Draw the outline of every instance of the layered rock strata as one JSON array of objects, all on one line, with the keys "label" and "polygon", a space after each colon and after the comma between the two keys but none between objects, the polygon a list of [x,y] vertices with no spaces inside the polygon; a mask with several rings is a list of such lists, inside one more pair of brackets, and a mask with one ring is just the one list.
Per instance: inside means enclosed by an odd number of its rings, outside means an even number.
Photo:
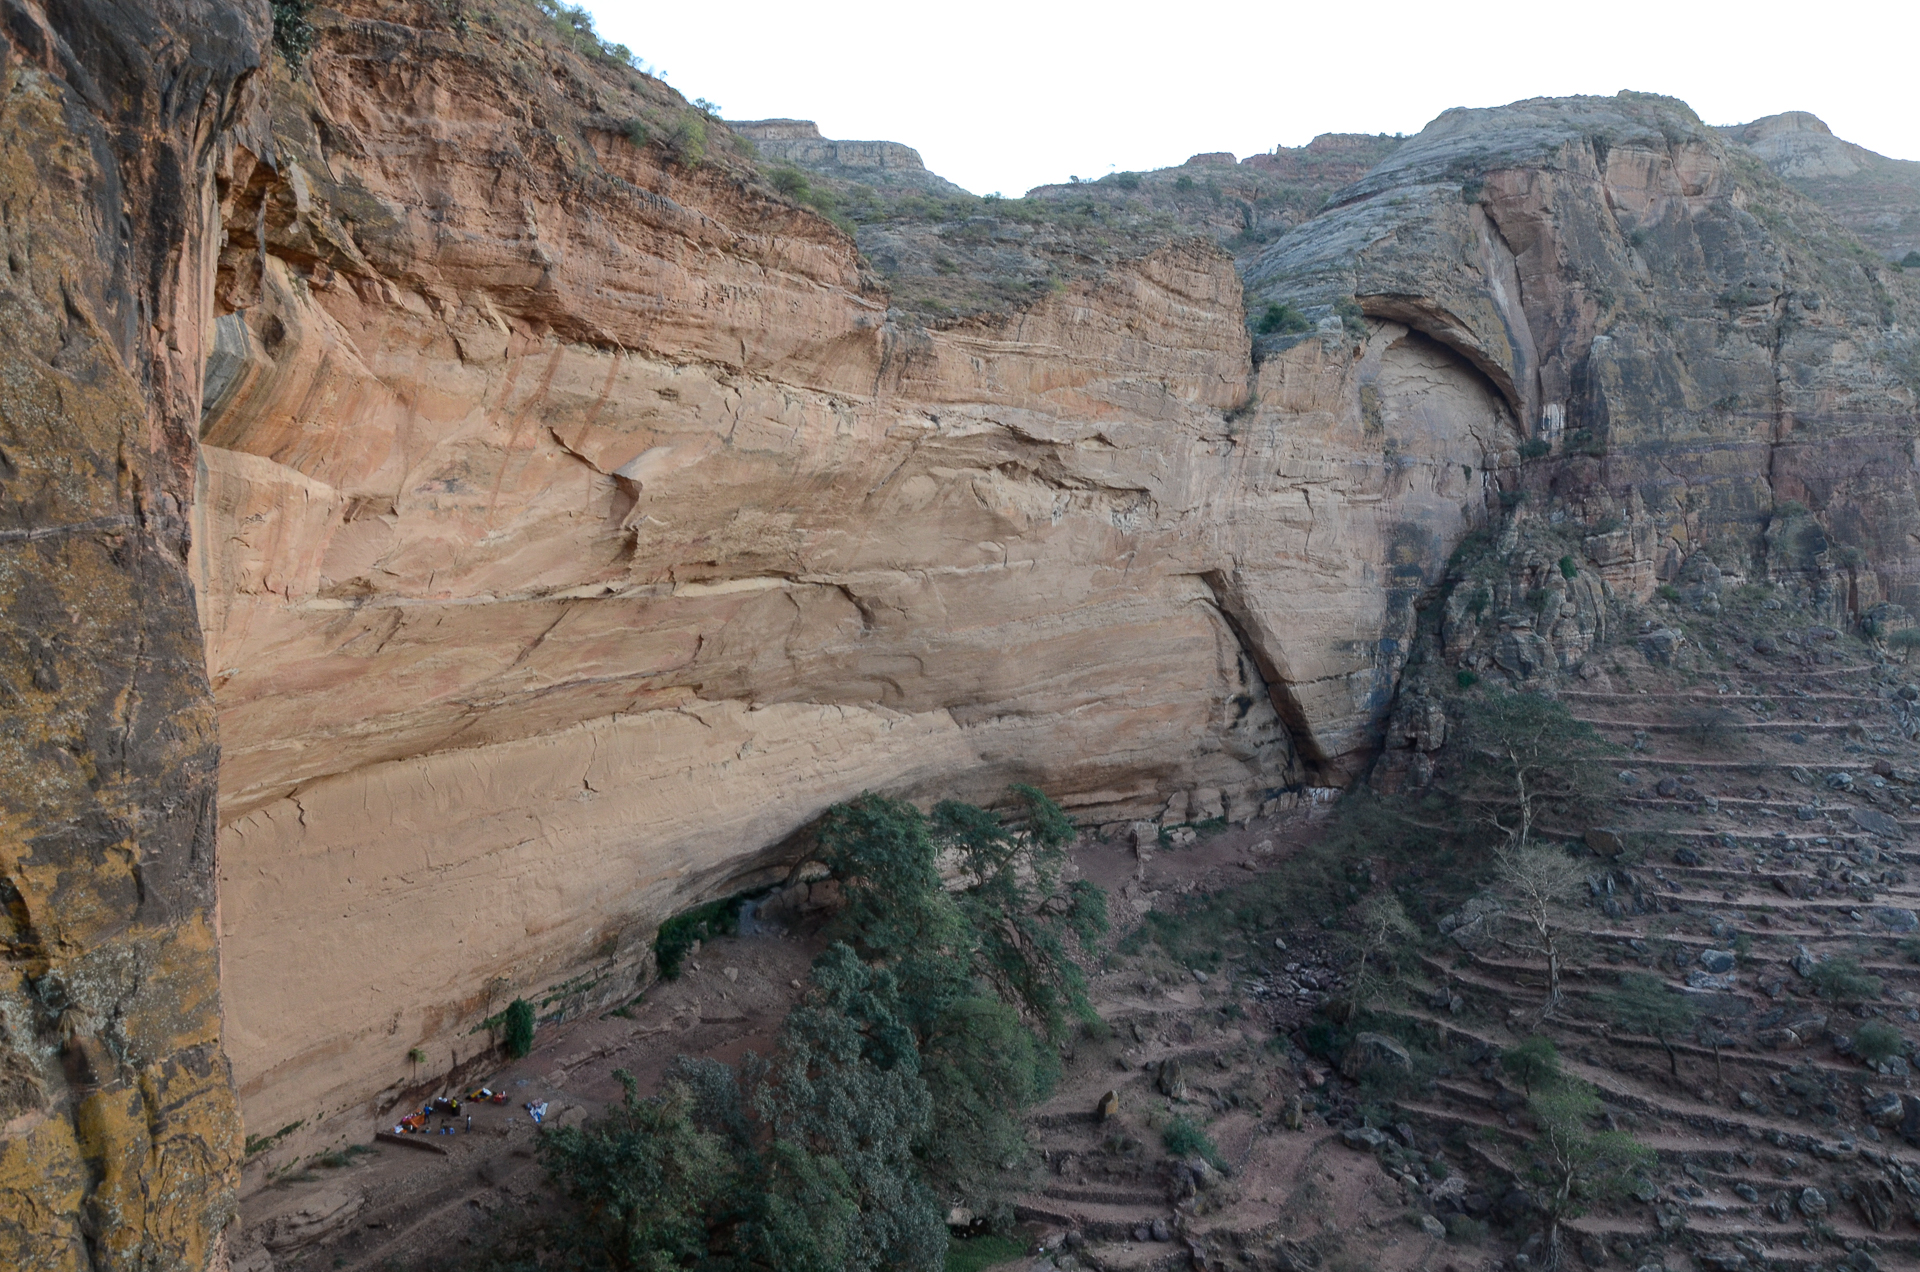
[{"label": "layered rock strata", "polygon": [[[657,922],[696,899],[783,874],[796,836],[829,804],[867,789],[991,800],[1010,780],[1039,783],[1088,823],[1235,817],[1365,771],[1384,739],[1407,777],[1445,738],[1429,697],[1394,698],[1416,637],[1430,659],[1527,684],[1583,669],[1619,606],[1662,587],[1700,607],[1740,580],[1785,581],[1837,620],[1917,609],[1913,287],[1755,156],[1672,101],[1633,94],[1446,113],[1416,139],[1360,139],[1231,168],[1223,155],[1148,178],[1145,210],[1070,192],[1019,222],[894,215],[858,238],[776,191],[731,133],[590,41],[517,3],[347,3],[314,12],[311,56],[261,82],[267,15],[177,3],[152,11],[8,8],[5,74],[4,586],[9,623],[8,959],[0,1219],[24,1266],[200,1266],[227,1211],[236,1136],[214,989],[213,699],[221,742],[217,843],[226,1045],[260,1169],[362,1133],[401,1097],[489,1054],[488,1019],[517,995],[553,1014],[626,999],[646,982]],[[867,267],[889,252],[955,274],[960,244],[993,279],[977,308],[902,307]],[[798,124],[762,120],[763,142],[795,163],[918,176],[894,150],[819,151]],[[1214,169],[1242,172],[1274,206],[1236,215],[1206,194]],[[1284,194],[1367,153],[1381,162],[1344,190]],[[1313,327],[1253,334],[1247,313],[1285,304]]]},{"label": "layered rock strata", "polygon": [[[1796,578],[1842,615],[1920,603],[1909,537],[1920,525],[1914,486],[1916,327],[1920,312],[1911,280],[1862,249],[1821,210],[1671,99],[1625,93],[1616,98],[1534,100],[1490,111],[1450,111],[1338,198],[1329,210],[1269,249],[1247,273],[1249,293],[1329,316],[1349,296],[1369,315],[1414,326],[1480,369],[1525,426],[1537,457],[1520,484],[1612,586],[1642,599],[1699,560],[1738,578]],[[1257,353],[1281,354],[1301,337],[1264,337]],[[1812,517],[1818,532],[1781,534],[1795,516]]]},{"label": "layered rock strata", "polygon": [[0,1265],[13,1269],[202,1269],[232,1211],[241,1126],[221,1040],[214,892],[216,733],[186,558],[215,248],[217,173],[229,171],[251,123],[252,84],[267,46],[265,15],[191,0],[140,6],[10,0],[0,33],[0,631],[0,959]]},{"label": "layered rock strata", "polygon": [[1172,241],[1000,320],[931,330],[892,321],[845,236],[714,158],[697,168],[594,122],[629,112],[610,86],[501,18],[451,32],[424,6],[407,28],[347,6],[322,34],[306,75],[276,85],[276,155],[233,200],[207,411],[196,564],[223,739],[221,872],[230,1046],[253,1133],[281,1137],[267,1165],[378,1113],[417,1072],[455,1068],[492,1044],[480,1022],[517,994],[557,1008],[630,996],[643,982],[652,927],[673,910],[783,859],[774,847],[829,804],[869,788],[991,797],[1010,780],[1036,781],[1090,821],[1159,814],[1197,790],[1237,818],[1304,781],[1334,781],[1378,733],[1415,599],[1484,504],[1489,467],[1515,444],[1507,410],[1481,376],[1436,344],[1386,323],[1362,340],[1306,344],[1254,369],[1233,262],[1206,242]]}]

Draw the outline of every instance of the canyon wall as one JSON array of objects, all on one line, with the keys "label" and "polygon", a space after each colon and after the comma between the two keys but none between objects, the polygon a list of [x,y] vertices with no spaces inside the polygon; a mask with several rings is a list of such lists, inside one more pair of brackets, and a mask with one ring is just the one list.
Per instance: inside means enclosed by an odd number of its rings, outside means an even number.
[{"label": "canyon wall", "polygon": [[[562,1007],[622,999],[643,984],[653,926],[680,907],[785,863],[779,844],[831,803],[870,788],[993,799],[1011,780],[1038,782],[1084,820],[1250,814],[1305,782],[1338,781],[1378,734],[1413,604],[1484,503],[1488,467],[1515,444],[1510,414],[1482,377],[1444,349],[1388,323],[1362,339],[1310,343],[1254,367],[1234,263],[1208,242],[1176,238],[997,318],[930,329],[891,312],[844,232],[773,194],[716,143],[698,166],[617,126],[631,112],[685,109],[536,39],[505,9],[459,33],[423,7],[410,27],[349,5],[325,24],[306,72],[275,83],[275,152],[231,198],[206,412],[195,563],[223,743],[220,862],[228,1042],[252,1134],[279,1138],[264,1166],[366,1125],[416,1074],[453,1068],[491,1045],[479,1022],[517,994]],[[1385,431],[1361,409],[1362,391],[1393,416]]]},{"label": "canyon wall", "polygon": [[[1696,563],[1740,579],[1789,579],[1817,593],[1834,618],[1850,621],[1882,604],[1920,610],[1912,536],[1920,527],[1915,490],[1916,343],[1920,314],[1912,281],[1867,250],[1819,207],[1670,98],[1628,93],[1610,99],[1554,99],[1446,113],[1247,270],[1249,293],[1323,313],[1347,296],[1369,315],[1412,324],[1482,370],[1531,431],[1538,456],[1518,485],[1614,586],[1642,600]],[[1779,528],[1795,516],[1817,520],[1821,542],[1809,551],[1783,550]]]},{"label": "canyon wall", "polygon": [[0,1265],[14,1269],[202,1269],[232,1211],[241,1126],[221,1041],[214,884],[217,723],[200,649],[186,552],[215,251],[217,182],[250,132],[264,132],[254,85],[269,36],[264,14],[189,0],[143,5],[11,0],[0,9],[0,642],[0,959]]},{"label": "canyon wall", "polygon": [[[697,899],[781,877],[820,811],[863,790],[994,800],[1010,781],[1038,783],[1086,824],[1243,818],[1368,772],[1380,747],[1433,733],[1398,688],[1417,632],[1439,633],[1447,655],[1518,683],[1585,667],[1616,598],[1702,577],[1788,581],[1836,619],[1902,623],[1920,603],[1914,286],[1743,147],[1672,100],[1631,93],[1447,113],[1414,139],[1351,139],[1209,184],[1216,162],[1004,204],[969,201],[929,176],[833,221],[868,155],[767,120],[761,134],[823,185],[771,180],[740,138],[586,37],[510,0],[317,8],[302,64],[263,63],[267,13],[199,4],[42,8],[8,0],[4,75],[0,599],[7,612],[6,952],[17,974],[0,995],[0,1247],[24,1266],[203,1266],[231,1206],[240,1102],[253,1178],[365,1131],[405,1095],[492,1054],[487,1020],[518,995],[555,1014],[623,1001],[647,983],[657,923]],[[1477,535],[1504,502],[1507,537]]]}]

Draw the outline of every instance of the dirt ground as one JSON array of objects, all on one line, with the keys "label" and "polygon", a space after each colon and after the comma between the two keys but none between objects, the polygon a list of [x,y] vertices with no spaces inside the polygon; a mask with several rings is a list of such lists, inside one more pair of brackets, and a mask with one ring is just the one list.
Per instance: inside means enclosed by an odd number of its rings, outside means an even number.
[{"label": "dirt ground", "polygon": [[533,1156],[536,1128],[525,1105],[545,1101],[547,1124],[569,1126],[622,1097],[616,1069],[632,1073],[643,1092],[654,1090],[675,1056],[690,1055],[733,1062],[748,1050],[768,1051],[818,948],[809,937],[764,932],[710,941],[687,960],[678,979],[655,984],[627,1014],[591,1016],[540,1032],[533,1052],[474,1085],[507,1092],[506,1105],[464,1104],[457,1120],[435,1115],[429,1131],[404,1145],[373,1141],[374,1132],[392,1127],[369,1125],[365,1150],[318,1160],[244,1199],[232,1272],[303,1268],[402,1269],[418,1257],[471,1243],[477,1219],[507,1203],[536,1202],[544,1177]]},{"label": "dirt ground", "polygon": [[[1304,989],[1254,1002],[1224,975],[1209,982],[1110,953],[1088,961],[1093,1004],[1114,1030],[1109,1038],[1078,1043],[1053,1098],[1033,1115],[1035,1156],[1030,1190],[1019,1206],[1026,1236],[1070,1265],[1117,1269],[1186,1266],[1215,1233],[1274,1232],[1300,1241],[1328,1234],[1382,1272],[1441,1267],[1441,1243],[1408,1223],[1403,1195],[1371,1156],[1344,1148],[1324,1118],[1306,1114],[1302,1131],[1281,1130],[1278,1119],[1291,1096],[1338,1088],[1338,1076],[1304,1070],[1271,1043],[1308,1016],[1319,996]],[[539,1205],[544,1183],[527,1103],[545,1101],[550,1125],[573,1125],[621,1097],[615,1069],[631,1071],[643,1092],[654,1090],[675,1055],[734,1061],[749,1049],[767,1052],[821,945],[817,935],[776,929],[711,941],[689,958],[679,979],[654,985],[624,1016],[594,1016],[542,1031],[531,1054],[476,1083],[507,1092],[507,1104],[466,1106],[458,1119],[432,1118],[432,1131],[403,1145],[369,1140],[364,1150],[318,1159],[244,1199],[233,1272],[309,1269],[404,1269],[422,1256],[454,1254],[479,1239],[484,1217],[506,1205]],[[1324,810],[1304,809],[1138,857],[1128,836],[1083,837],[1072,852],[1072,871],[1107,890],[1115,938],[1136,926],[1149,910],[1246,879],[1312,841]],[[1205,1121],[1233,1175],[1207,1202],[1207,1218],[1181,1220],[1151,1164],[1164,1158],[1156,1125],[1185,1112]],[[1318,931],[1295,934],[1273,967],[1310,957]],[[1168,1060],[1192,1075],[1171,1098],[1155,1086]],[[1106,1090],[1119,1092],[1121,1111],[1103,1123],[1092,1112]],[[1257,1097],[1245,1108],[1220,1103],[1219,1092],[1230,1086]],[[1099,1145],[1125,1144],[1112,1177]],[[1229,1003],[1250,1002],[1252,1013],[1230,1020]],[[1154,1240],[1156,1218],[1168,1240]]]}]

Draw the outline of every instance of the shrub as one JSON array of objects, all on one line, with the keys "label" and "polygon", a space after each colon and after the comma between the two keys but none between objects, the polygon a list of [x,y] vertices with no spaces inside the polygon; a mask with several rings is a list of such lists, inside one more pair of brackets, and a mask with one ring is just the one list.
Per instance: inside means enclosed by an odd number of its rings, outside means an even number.
[{"label": "shrub", "polygon": [[622,134],[630,144],[638,148],[644,147],[647,143],[650,135],[646,123],[638,117],[634,117],[627,120],[622,130]]},{"label": "shrub", "polygon": [[1558,567],[1563,577],[1570,581],[1578,577],[1578,568],[1574,559],[1570,554],[1561,556],[1558,563]]},{"label": "shrub", "polygon": [[1560,1057],[1551,1040],[1535,1033],[1516,1046],[1505,1051],[1500,1058],[1501,1067],[1511,1076],[1522,1083],[1530,1096],[1536,1087],[1547,1087],[1561,1076]]},{"label": "shrub", "polygon": [[1468,669],[1461,669],[1456,672],[1455,680],[1458,687],[1463,690],[1470,689],[1480,681],[1476,673]]},{"label": "shrub", "polygon": [[1449,1215],[1445,1222],[1449,1237],[1461,1242],[1471,1244],[1483,1241],[1488,1237],[1490,1230],[1488,1224],[1484,1221],[1474,1219],[1464,1214]]},{"label": "shrub", "polygon": [[1854,1035],[1854,1052],[1863,1059],[1876,1065],[1903,1054],[1907,1048],[1906,1041],[1899,1031],[1882,1021],[1875,1020],[1863,1024]]},{"label": "shrub", "polygon": [[1910,627],[1896,630],[1886,637],[1886,643],[1891,648],[1904,651],[1910,651],[1920,647],[1920,628]]},{"label": "shrub", "polygon": [[1682,713],[1682,734],[1696,745],[1704,749],[1724,750],[1734,745],[1739,735],[1739,721],[1735,713],[1727,709],[1713,706],[1690,707]]},{"label": "shrub", "polygon": [[273,45],[293,70],[298,71],[305,63],[315,44],[316,34],[308,17],[313,7],[313,0],[274,0],[271,7],[273,27]]},{"label": "shrub", "polygon": [[1141,183],[1141,176],[1138,172],[1126,171],[1116,173],[1113,178],[1115,184],[1122,189],[1130,191],[1138,189]]},{"label": "shrub", "polygon": [[1544,457],[1551,453],[1551,444],[1546,439],[1538,438],[1530,438],[1522,441],[1518,449],[1522,459],[1534,459]]},{"label": "shrub", "polygon": [[1846,956],[1837,956],[1817,964],[1807,978],[1821,997],[1841,1002],[1858,1002],[1879,997],[1882,989],[1881,978],[1863,972],[1856,959]]},{"label": "shrub", "polygon": [[1920,267],[1920,251],[1910,251],[1901,259],[1900,264],[1906,268],[1913,268]]},{"label": "shrub", "polygon": [[1192,177],[1182,173],[1174,181],[1175,190],[1183,193],[1191,191],[1196,187]]},{"label": "shrub", "polygon": [[1260,334],[1293,334],[1307,331],[1312,324],[1288,303],[1276,303],[1268,305],[1256,328]]},{"label": "shrub", "polygon": [[682,166],[690,169],[698,167],[705,157],[708,136],[705,118],[697,113],[683,113],[677,121],[666,139],[667,147],[674,160]]},{"label": "shrub", "polygon": [[1175,1115],[1161,1133],[1163,1142],[1168,1152],[1176,1157],[1200,1156],[1217,1169],[1225,1171],[1226,1165],[1213,1142],[1198,1125],[1182,1115]]},{"label": "shrub", "polygon": [[504,1015],[504,1043],[509,1056],[516,1059],[523,1058],[531,1052],[535,1034],[535,1017],[533,1005],[526,1000],[517,998],[509,1004]]},{"label": "shrub", "polygon": [[804,173],[789,165],[774,169],[770,176],[772,183],[782,194],[794,199],[800,199],[807,194],[810,188],[810,182]]}]

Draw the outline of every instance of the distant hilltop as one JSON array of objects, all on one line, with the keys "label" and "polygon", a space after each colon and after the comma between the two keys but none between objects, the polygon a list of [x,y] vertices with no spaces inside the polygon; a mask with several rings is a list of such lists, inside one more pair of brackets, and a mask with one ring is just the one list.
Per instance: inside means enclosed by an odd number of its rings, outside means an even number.
[{"label": "distant hilltop", "polygon": [[962,188],[927,170],[918,150],[896,142],[880,140],[836,140],[823,137],[815,121],[792,119],[770,119],[749,121],[727,121],[728,128],[753,142],[763,158],[806,168],[843,179],[876,186],[917,188],[942,195],[966,193]]}]

